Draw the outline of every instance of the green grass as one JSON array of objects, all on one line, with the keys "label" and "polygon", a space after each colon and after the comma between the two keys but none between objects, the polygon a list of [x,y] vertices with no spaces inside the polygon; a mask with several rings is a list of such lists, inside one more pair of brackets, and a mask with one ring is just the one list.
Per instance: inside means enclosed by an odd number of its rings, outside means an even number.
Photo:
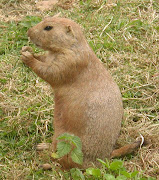
[{"label": "green grass", "polygon": [[[125,113],[119,144],[123,145],[133,141],[141,132],[150,142],[149,146],[143,148],[133,156],[123,158],[125,165],[128,171],[133,172],[136,168],[144,178],[150,176],[155,178],[159,177],[158,171],[159,163],[158,161],[159,157],[158,151],[159,141],[159,75],[159,15],[158,17],[159,7],[157,1],[142,0],[142,1],[133,0],[129,2],[123,0],[112,4],[105,1],[77,1],[72,9],[64,10],[59,7],[55,7],[52,11],[48,11],[43,13],[38,12],[31,4],[34,1],[26,2],[18,1],[14,0],[10,1],[3,0],[0,4],[2,19],[0,23],[0,34],[1,38],[0,45],[0,177],[4,179],[59,179],[65,176],[71,176],[58,171],[43,171],[38,166],[43,163],[50,162],[49,154],[39,155],[35,150],[35,145],[41,142],[52,142],[53,130],[52,124],[53,118],[53,93],[50,87],[21,62],[20,57],[20,53],[21,47],[28,44],[26,32],[28,28],[40,21],[43,17],[61,12],[61,16],[70,18],[80,24],[90,45],[97,55],[108,69],[120,87],[123,98]],[[40,50],[31,44],[35,51],[39,52]],[[30,10],[24,10],[31,6]],[[100,171],[104,172],[104,168]]]}]

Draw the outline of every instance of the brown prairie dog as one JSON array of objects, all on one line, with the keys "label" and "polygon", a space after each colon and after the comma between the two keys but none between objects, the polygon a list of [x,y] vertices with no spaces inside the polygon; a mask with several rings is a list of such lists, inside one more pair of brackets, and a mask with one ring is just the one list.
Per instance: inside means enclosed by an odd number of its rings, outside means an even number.
[{"label": "brown prairie dog", "polygon": [[[89,46],[80,28],[80,26],[71,20],[64,18],[54,17],[50,17],[45,19],[41,22],[28,30],[28,35],[33,43],[34,43],[39,47],[47,51],[45,55],[39,57],[33,54],[30,47],[23,47],[22,52],[22,60],[27,65],[40,77],[49,83],[52,87],[54,91],[55,108],[54,113],[54,121],[53,125],[55,130],[54,134],[52,147],[54,151],[56,151],[57,137],[66,132],[80,137],[82,142],[82,149],[84,156],[84,161],[82,167],[84,168],[88,167],[92,163],[97,164],[96,158],[102,159],[110,157],[117,139],[119,135],[123,113],[123,109],[120,91],[117,85],[113,80],[111,76]],[[59,161],[65,169],[69,169],[73,167],[79,167],[77,164],[73,163],[69,157],[65,157]]]}]

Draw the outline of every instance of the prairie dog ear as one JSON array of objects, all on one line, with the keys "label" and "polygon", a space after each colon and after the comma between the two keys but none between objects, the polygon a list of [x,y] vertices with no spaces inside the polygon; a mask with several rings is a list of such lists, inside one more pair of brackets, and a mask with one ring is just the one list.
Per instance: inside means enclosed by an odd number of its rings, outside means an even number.
[{"label": "prairie dog ear", "polygon": [[66,31],[67,33],[72,35],[73,37],[74,35],[74,33],[72,27],[69,25],[66,26]]}]

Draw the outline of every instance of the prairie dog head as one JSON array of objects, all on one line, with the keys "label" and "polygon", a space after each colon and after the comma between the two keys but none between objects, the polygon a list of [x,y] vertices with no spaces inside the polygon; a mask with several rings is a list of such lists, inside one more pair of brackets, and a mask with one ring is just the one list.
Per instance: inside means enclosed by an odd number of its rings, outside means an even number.
[{"label": "prairie dog head", "polygon": [[50,17],[45,19],[35,26],[29,29],[28,31],[28,35],[33,43],[34,43],[39,47],[45,50],[54,51],[56,50],[57,51],[61,49],[70,49],[74,47],[78,47],[78,46],[86,44],[86,41],[80,28],[80,26],[71,20],[64,18],[54,17]]}]

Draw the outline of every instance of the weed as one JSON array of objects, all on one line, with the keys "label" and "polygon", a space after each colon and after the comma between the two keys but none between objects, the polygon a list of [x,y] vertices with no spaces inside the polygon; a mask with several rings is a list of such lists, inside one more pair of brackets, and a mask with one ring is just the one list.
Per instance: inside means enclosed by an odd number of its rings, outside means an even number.
[{"label": "weed", "polygon": [[66,133],[65,133],[61,135],[56,139],[59,141],[57,145],[57,151],[56,155],[54,152],[52,155],[53,158],[59,158],[64,156],[65,155],[70,154],[70,156],[74,162],[78,164],[82,164],[83,162],[83,161],[82,144],[80,138],[76,136]]}]

